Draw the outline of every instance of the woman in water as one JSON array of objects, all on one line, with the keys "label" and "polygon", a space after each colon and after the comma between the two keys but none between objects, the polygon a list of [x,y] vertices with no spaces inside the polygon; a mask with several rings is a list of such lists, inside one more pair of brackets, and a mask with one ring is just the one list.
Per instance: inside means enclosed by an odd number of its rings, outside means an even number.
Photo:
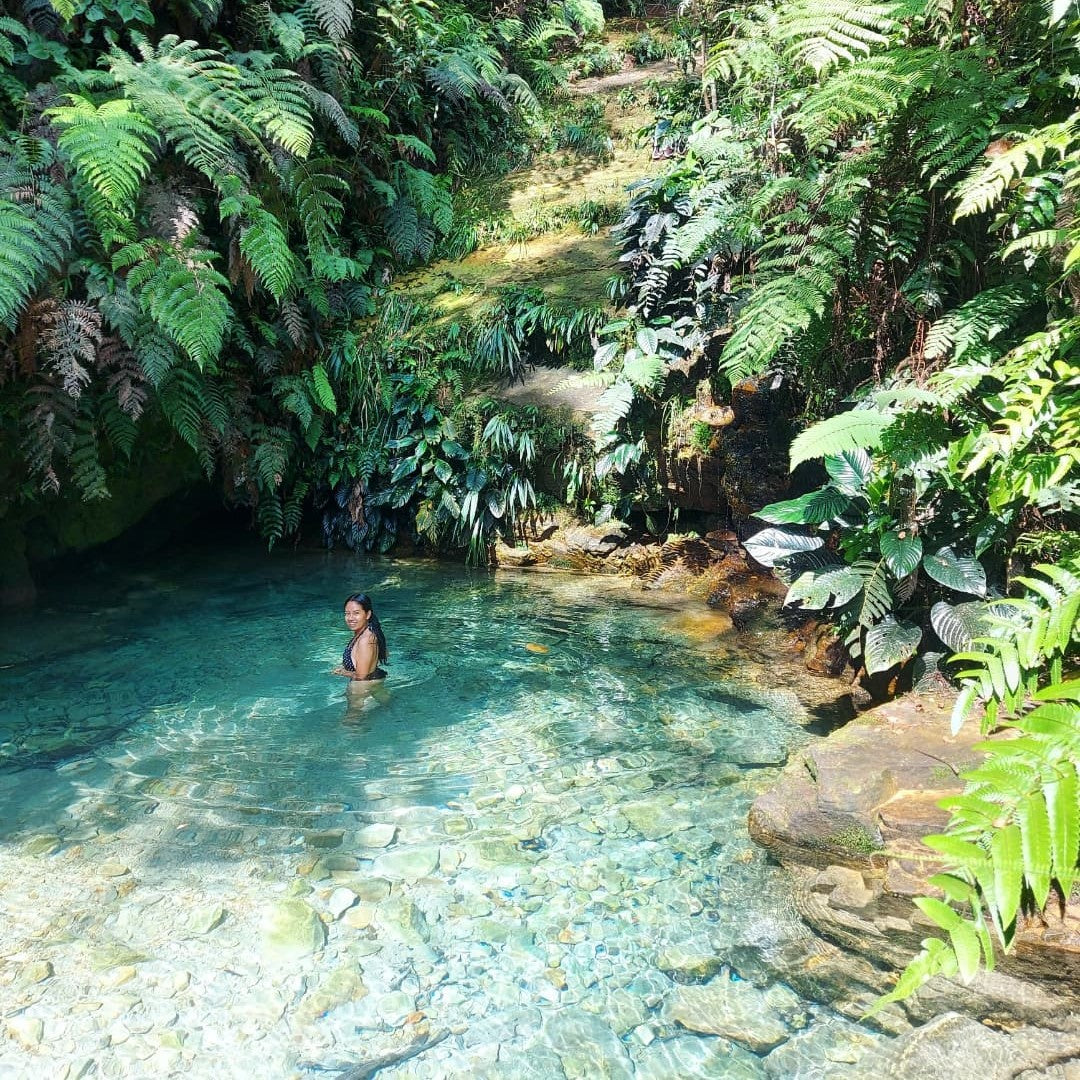
[{"label": "woman in water", "polygon": [[344,676],[355,682],[375,682],[386,678],[386,673],[378,664],[388,659],[385,636],[373,609],[370,597],[364,593],[357,593],[347,599],[344,606],[344,616],[346,625],[353,635],[343,654],[342,665],[334,670],[334,674]]}]

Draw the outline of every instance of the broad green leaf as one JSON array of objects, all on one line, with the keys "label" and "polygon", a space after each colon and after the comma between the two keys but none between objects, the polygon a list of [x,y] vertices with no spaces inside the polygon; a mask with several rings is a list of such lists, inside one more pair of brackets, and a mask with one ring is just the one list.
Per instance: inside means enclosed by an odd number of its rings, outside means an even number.
[{"label": "broad green leaf", "polygon": [[951,734],[955,736],[961,729],[971,708],[978,696],[978,686],[971,684],[963,686],[955,702],[951,716],[950,727]]},{"label": "broad green leaf", "polygon": [[987,853],[978,845],[949,834],[935,834],[923,838],[923,843],[928,847],[943,854],[956,866],[973,870],[977,866],[982,866],[988,862]]},{"label": "broad green leaf", "polygon": [[966,981],[970,980],[978,973],[982,952],[979,936],[974,926],[969,922],[962,920],[949,930],[950,940],[956,957],[960,975]]},{"label": "broad green leaf", "polygon": [[771,528],[762,531],[749,538],[744,545],[746,551],[754,560],[763,566],[772,567],[776,561],[797,552],[809,551],[822,547],[824,542],[821,538],[804,535],[777,528]]},{"label": "broad green leaf", "polygon": [[958,556],[950,547],[943,547],[934,555],[926,555],[923,559],[923,566],[928,576],[939,583],[955,591],[982,596],[986,596],[986,576],[982,566],[973,558]]},{"label": "broad green leaf", "polygon": [[659,340],[656,331],[650,328],[643,328],[637,331],[636,338],[636,342],[639,350],[646,355],[653,355],[657,353],[659,346]]},{"label": "broad green leaf", "polygon": [[1080,680],[1072,680],[1061,683],[1055,683],[1041,689],[1034,694],[1035,699],[1046,701],[1052,701],[1068,699],[1080,701]]},{"label": "broad green leaf", "polygon": [[882,536],[880,542],[880,550],[888,568],[897,578],[903,578],[914,572],[918,567],[923,554],[923,545],[921,539],[909,530],[891,530]]},{"label": "broad green leaf", "polygon": [[775,524],[818,524],[836,518],[850,506],[850,499],[831,484],[821,489],[801,496],[795,499],[772,503],[754,514],[756,518]]},{"label": "broad green leaf", "polygon": [[935,603],[931,609],[930,618],[932,628],[943,643],[955,652],[969,649],[974,638],[986,632],[986,605],[978,600],[956,605],[940,602]]},{"label": "broad green leaf", "polygon": [[992,901],[996,908],[1000,925],[1005,928],[1012,924],[1019,907],[1023,877],[1023,865],[1020,828],[1015,823],[996,830],[991,841],[991,857],[993,862],[995,887]]},{"label": "broad green leaf", "polygon": [[845,412],[814,424],[794,439],[790,451],[790,466],[793,471],[801,462],[857,450],[874,450],[880,445],[883,432],[894,423],[895,417],[872,410],[858,409]]},{"label": "broad green leaf", "polygon": [[395,484],[416,469],[418,463],[416,458],[407,458],[398,462],[392,472],[390,480],[391,484]]},{"label": "broad green leaf", "polygon": [[437,459],[434,463],[434,472],[439,481],[445,484],[449,483],[453,476],[453,471],[450,464],[441,459]]},{"label": "broad green leaf", "polygon": [[828,474],[836,487],[847,495],[856,495],[861,493],[870,479],[872,463],[870,455],[863,449],[845,451],[839,454],[825,456],[824,465]]},{"label": "broad green leaf", "polygon": [[915,654],[922,637],[921,628],[901,625],[891,616],[887,616],[881,622],[867,630],[864,647],[865,662],[867,674],[873,674],[885,671],[908,660]]},{"label": "broad green leaf", "polygon": [[1043,791],[1037,791],[1017,804],[1017,818],[1021,832],[1024,873],[1032,892],[1037,907],[1041,910],[1048,898],[1051,878],[1051,857],[1049,816]]},{"label": "broad green leaf", "polygon": [[916,897],[913,902],[941,929],[950,932],[958,925],[964,921],[957,912],[944,902],[932,897]]},{"label": "broad green leaf", "polygon": [[840,607],[860,593],[864,585],[863,577],[851,567],[841,567],[820,572],[806,571],[790,587],[784,602],[786,606],[800,601],[804,607],[817,610],[826,607]]}]

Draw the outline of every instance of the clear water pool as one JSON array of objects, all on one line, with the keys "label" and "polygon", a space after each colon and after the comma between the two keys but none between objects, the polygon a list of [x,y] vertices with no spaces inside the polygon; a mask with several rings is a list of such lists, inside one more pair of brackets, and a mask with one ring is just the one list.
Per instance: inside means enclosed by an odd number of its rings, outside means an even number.
[{"label": "clear water pool", "polygon": [[[791,911],[781,870],[768,866],[744,831],[748,805],[807,734],[804,713],[791,691],[750,680],[768,664],[722,642],[702,606],[672,611],[673,600],[634,592],[622,581],[544,574],[498,574],[322,553],[265,554],[248,549],[181,553],[51,586],[34,613],[0,621],[0,979],[8,1036],[0,1045],[0,1075],[250,1077],[362,1076],[399,1077],[770,1077],[847,1075],[876,1036],[768,979],[767,955],[806,935]],[[329,675],[349,637],[339,614],[344,596],[362,587],[373,594],[391,646],[390,679],[369,696],[347,700],[343,681]]]}]

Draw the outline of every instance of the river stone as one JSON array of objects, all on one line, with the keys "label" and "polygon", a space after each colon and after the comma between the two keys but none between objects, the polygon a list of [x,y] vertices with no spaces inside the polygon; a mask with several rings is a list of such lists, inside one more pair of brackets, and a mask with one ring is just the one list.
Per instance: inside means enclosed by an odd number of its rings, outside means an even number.
[{"label": "river stone", "polygon": [[[672,1080],[684,1077],[697,1077],[703,1080],[764,1080],[767,1075],[760,1058],[724,1039],[681,1035],[652,1042],[637,1054],[635,1080]],[[799,1075],[814,1076],[820,1075],[815,1072]],[[796,1074],[789,1074],[787,1080]]]},{"label": "river stone", "polygon": [[54,975],[53,965],[48,961],[41,960],[29,963],[22,968],[19,975],[19,982],[23,985],[33,985],[44,981]]},{"label": "river stone", "polygon": [[368,904],[358,903],[346,910],[342,918],[343,923],[354,929],[362,930],[371,926],[375,918],[376,910],[373,906]]},{"label": "river stone", "polygon": [[707,954],[678,945],[663,948],[657,955],[656,964],[657,968],[678,982],[704,982],[718,973],[723,965],[723,960],[714,954]]},{"label": "river stone", "polygon": [[382,854],[375,859],[373,868],[376,873],[392,879],[403,879],[412,883],[433,873],[439,864],[439,847],[429,845],[422,845],[413,847],[403,848]]},{"label": "river stone", "polygon": [[110,878],[122,877],[130,873],[130,869],[125,865],[121,863],[113,861],[109,861],[101,865],[100,872],[103,877]]},{"label": "river stone", "polygon": [[361,828],[356,835],[358,843],[362,846],[372,848],[385,848],[393,842],[397,832],[397,826],[387,823],[376,823]]},{"label": "river stone", "polygon": [[789,1038],[789,1030],[769,1005],[766,995],[747,982],[722,979],[702,986],[679,986],[664,1004],[664,1016],[692,1031],[723,1036],[757,1053],[766,1053]]},{"label": "river stone", "polygon": [[[842,1065],[856,1065],[872,1047],[881,1041],[881,1036],[840,1017],[829,1016],[815,1023],[775,1049],[764,1059],[765,1071],[776,1080],[785,1080],[797,1076],[811,1075],[820,1070],[824,1061]],[[859,1075],[848,1070],[837,1070],[837,1076]]]},{"label": "river stone", "polygon": [[1037,1069],[1043,1076],[1048,1066],[1080,1056],[1080,1032],[1065,1033],[1024,1026],[1008,1033],[993,1030],[969,1017],[948,1012],[906,1035],[879,1044],[864,1055],[860,1063],[861,1074],[894,1080],[927,1076],[946,1077],[950,1080],[1011,1080],[1026,1069]]},{"label": "river stone", "polygon": [[32,838],[24,844],[23,851],[28,855],[51,855],[61,847],[61,839],[54,835],[41,835]]},{"label": "river stone", "polygon": [[619,805],[619,810],[637,832],[647,840],[660,840],[676,832],[680,832],[692,827],[694,823],[686,812],[676,809],[669,799],[659,797]]},{"label": "river stone", "polygon": [[310,1024],[347,1002],[361,1000],[368,994],[368,990],[356,965],[342,965],[334,970],[316,989],[305,995],[295,1013],[296,1020],[301,1024]]},{"label": "river stone", "polygon": [[630,1080],[634,1073],[634,1068],[624,1045],[612,1030],[596,1016],[576,1009],[565,1009],[546,1014],[541,1038],[559,1055],[566,1080]]},{"label": "river stone", "polygon": [[362,878],[355,875],[342,883],[355,893],[360,901],[371,904],[376,904],[384,900],[391,894],[391,884],[387,879],[379,877],[372,877]]},{"label": "river stone", "polygon": [[415,1012],[415,1000],[407,994],[401,991],[394,991],[380,997],[376,1007],[377,1013],[381,1020],[392,1028],[400,1027],[405,1021],[408,1016]]},{"label": "river stone", "polygon": [[41,1043],[44,1033],[44,1025],[42,1020],[25,1016],[16,1016],[7,1021],[7,1032],[12,1039],[28,1049],[36,1047]]},{"label": "river stone", "polygon": [[305,833],[304,842],[306,846],[315,850],[331,850],[341,846],[344,838],[344,829],[339,829],[329,830]]},{"label": "river stone", "polygon": [[350,908],[357,904],[358,898],[356,894],[347,888],[339,887],[333,891],[327,901],[327,908],[334,919],[339,919]]},{"label": "river stone", "polygon": [[198,935],[205,935],[220,925],[225,916],[225,909],[220,905],[208,905],[198,908],[193,912],[188,921],[188,928],[191,933]]},{"label": "river stone", "polygon": [[378,907],[376,914],[376,923],[381,935],[408,945],[427,945],[430,930],[422,911],[408,897],[396,896],[390,898]]},{"label": "river stone", "polygon": [[325,927],[312,907],[303,900],[295,899],[285,899],[277,902],[267,911],[262,924],[262,955],[266,961],[287,961],[301,958],[311,954],[322,948],[326,939]]},{"label": "river stone", "polygon": [[99,971],[105,971],[115,967],[132,965],[147,961],[149,957],[119,942],[103,943],[91,949],[88,959],[92,968]]}]

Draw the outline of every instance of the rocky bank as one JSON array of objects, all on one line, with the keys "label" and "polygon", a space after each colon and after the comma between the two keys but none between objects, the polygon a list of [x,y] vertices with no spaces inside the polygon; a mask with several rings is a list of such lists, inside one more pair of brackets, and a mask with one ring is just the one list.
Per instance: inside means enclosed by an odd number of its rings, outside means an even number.
[{"label": "rocky bank", "polygon": [[[849,985],[849,1000],[833,1004],[842,1012],[855,1017],[894,983],[896,973],[935,929],[911,900],[929,891],[925,879],[938,869],[935,853],[921,843],[922,836],[941,831],[948,820],[937,801],[962,789],[959,773],[977,761],[978,730],[974,723],[950,737],[948,701],[911,695],[873,710],[792,757],[775,785],[753,803],[749,816],[750,835],[789,870],[794,880],[793,903],[801,917],[821,938],[810,951],[804,942],[759,958],[801,993],[813,996],[815,986]],[[1013,954],[970,983],[938,977],[906,1003],[889,1007],[880,1022],[902,1037],[875,1049],[863,1062],[878,1076],[916,1077],[934,1073],[952,1078],[1080,1077],[1080,909],[1074,904],[1025,926]]]}]

